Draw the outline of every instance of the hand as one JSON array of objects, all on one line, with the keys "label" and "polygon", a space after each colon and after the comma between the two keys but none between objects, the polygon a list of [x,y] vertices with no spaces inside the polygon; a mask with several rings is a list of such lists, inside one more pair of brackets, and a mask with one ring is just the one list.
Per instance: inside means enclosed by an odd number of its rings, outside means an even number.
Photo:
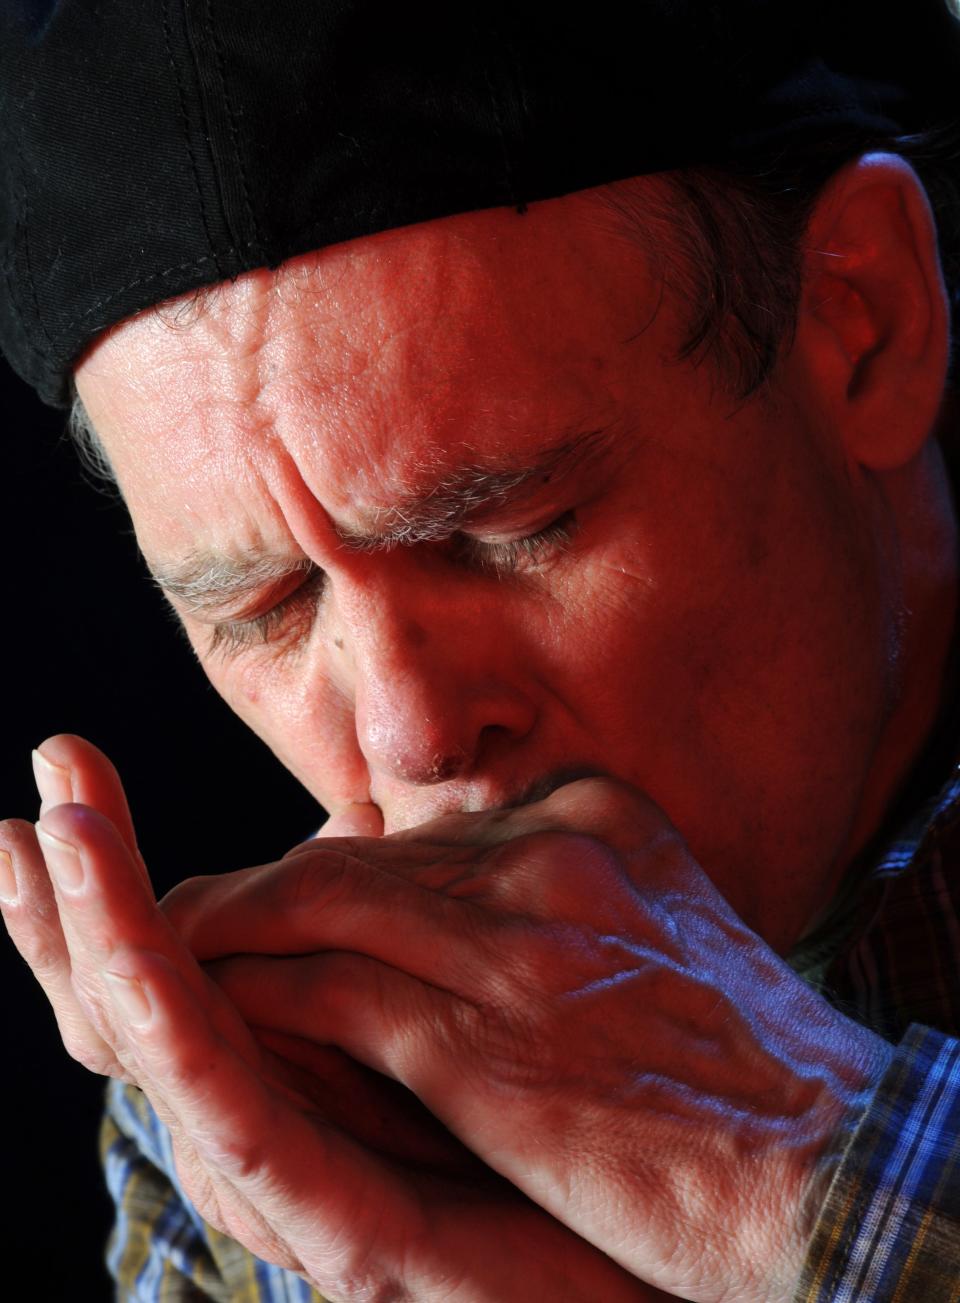
[{"label": "hand", "polygon": [[889,1061],[889,1046],[831,1009],[734,916],[656,805],[619,784],[589,779],[559,790],[539,805],[501,812],[448,816],[417,830],[376,840],[306,843],[273,866],[180,884],[161,906],[249,1022],[341,1048],[410,1088],[475,1152],[559,1219],[642,1278],[692,1301],[790,1299],[836,1149]]},{"label": "hand", "polygon": [[[0,841],[15,862],[19,898],[2,908],[9,932],[44,984],[62,1026],[74,1027],[75,1047],[102,1069],[139,1084],[171,1131],[180,1180],[202,1217],[268,1261],[287,1267],[333,1298],[355,1300],[400,1296],[421,1300],[504,1301],[556,1296],[585,1303],[656,1298],[601,1253],[572,1234],[468,1154],[466,1173],[452,1160],[466,1151],[433,1153],[429,1133],[423,1148],[406,1161],[384,1153],[318,1113],[309,1091],[315,1062],[305,1051],[304,1093],[283,1080],[288,1065],[266,1053],[219,989],[206,977],[156,906],[132,844],[132,833],[85,804],[59,804],[43,813],[44,854],[25,823],[0,824]],[[91,776],[104,759],[77,739],[57,738],[43,747],[67,762],[71,790],[92,791]],[[49,881],[45,873],[80,863],[84,884],[75,891]],[[146,1001],[145,1018],[131,1024],[108,974],[120,979],[134,1004]],[[323,1085],[343,1110],[335,1082]]]}]

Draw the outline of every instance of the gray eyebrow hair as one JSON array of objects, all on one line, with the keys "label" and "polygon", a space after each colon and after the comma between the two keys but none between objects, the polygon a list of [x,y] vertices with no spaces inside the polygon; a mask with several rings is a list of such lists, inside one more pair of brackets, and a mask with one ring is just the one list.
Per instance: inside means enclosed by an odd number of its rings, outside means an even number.
[{"label": "gray eyebrow hair", "polygon": [[345,547],[353,551],[374,552],[420,543],[441,541],[449,537],[470,520],[508,505],[531,480],[545,482],[560,474],[569,474],[581,464],[596,457],[609,441],[611,430],[603,428],[565,438],[540,450],[533,464],[517,467],[493,468],[478,463],[461,467],[438,481],[426,494],[409,494],[397,504],[371,512],[367,528],[357,530],[347,527],[337,527],[338,538]]},{"label": "gray eyebrow hair", "polygon": [[[539,478],[541,484],[560,474],[568,474],[598,455],[607,444],[611,430],[600,429],[566,438],[540,451],[534,464],[521,467],[492,468],[478,464],[462,466],[437,482],[427,493],[405,495],[398,504],[371,512],[363,529],[336,525],[337,536],[344,549],[369,553],[447,539],[472,518],[510,504],[524,486]],[[191,615],[226,607],[229,603],[297,573],[314,571],[318,568],[310,559],[252,549],[234,554],[212,551],[192,551],[178,561],[167,564],[147,564],[154,581],[165,594],[181,599]]]},{"label": "gray eyebrow hair", "polygon": [[314,568],[309,558],[295,558],[278,554],[251,552],[233,556],[212,552],[191,552],[180,561],[169,566],[147,564],[154,582],[166,594],[179,598],[191,614],[221,606],[227,602],[257,591],[265,585]]}]

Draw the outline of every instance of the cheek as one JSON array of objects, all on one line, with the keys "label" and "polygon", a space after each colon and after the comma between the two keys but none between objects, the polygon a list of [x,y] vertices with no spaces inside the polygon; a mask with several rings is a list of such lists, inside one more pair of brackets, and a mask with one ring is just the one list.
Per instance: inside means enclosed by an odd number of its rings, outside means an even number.
[{"label": "cheek", "polygon": [[369,775],[357,742],[353,705],[321,669],[291,660],[284,664],[268,657],[250,658],[246,664],[208,665],[204,667],[213,686],[238,717],[268,746],[277,758],[326,809],[350,801],[369,799]]},{"label": "cheek", "polygon": [[654,500],[624,518],[612,542],[595,550],[569,587],[576,596],[553,643],[553,654],[563,661],[566,689],[580,710],[633,755],[646,783],[698,770],[748,787],[789,780],[787,756],[822,755],[826,748],[861,746],[878,719],[886,668],[880,655],[882,618],[875,576],[862,555],[855,527],[815,474],[785,473],[767,479],[762,493],[748,484],[712,493],[703,488],[686,493],[682,512]]}]

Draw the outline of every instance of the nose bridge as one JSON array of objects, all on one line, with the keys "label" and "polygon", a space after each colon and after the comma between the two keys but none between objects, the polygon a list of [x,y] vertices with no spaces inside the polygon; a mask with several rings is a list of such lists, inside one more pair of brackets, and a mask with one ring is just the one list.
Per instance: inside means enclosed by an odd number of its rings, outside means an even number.
[{"label": "nose bridge", "polygon": [[348,647],[358,680],[390,678],[398,681],[410,666],[437,654],[452,623],[454,614],[450,602],[443,605],[436,601],[436,586],[429,575],[418,575],[414,567],[391,555],[368,574],[349,578],[338,586],[337,614],[341,638]]},{"label": "nose bridge", "polygon": [[475,764],[484,741],[492,728],[524,734],[532,723],[531,706],[502,659],[503,641],[475,599],[404,558],[388,558],[393,564],[377,567],[378,575],[344,585],[337,607],[340,640],[354,705],[358,742],[371,768],[408,783],[427,784],[448,781]]}]

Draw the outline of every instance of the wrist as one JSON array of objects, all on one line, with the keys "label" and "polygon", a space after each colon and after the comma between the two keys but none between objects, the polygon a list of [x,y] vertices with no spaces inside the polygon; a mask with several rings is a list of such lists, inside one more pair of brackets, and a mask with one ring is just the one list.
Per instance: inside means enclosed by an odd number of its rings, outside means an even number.
[{"label": "wrist", "polygon": [[826,1064],[824,1085],[816,1104],[804,1124],[808,1142],[803,1146],[795,1182],[785,1184],[785,1189],[792,1187],[792,1209],[785,1209],[779,1226],[788,1228],[779,1267],[774,1269],[774,1291],[757,1293],[757,1298],[788,1302],[794,1297],[820,1213],[827,1201],[830,1189],[853,1138],[894,1056],[894,1047],[877,1034],[848,1021],[847,1052],[841,1060]]}]

